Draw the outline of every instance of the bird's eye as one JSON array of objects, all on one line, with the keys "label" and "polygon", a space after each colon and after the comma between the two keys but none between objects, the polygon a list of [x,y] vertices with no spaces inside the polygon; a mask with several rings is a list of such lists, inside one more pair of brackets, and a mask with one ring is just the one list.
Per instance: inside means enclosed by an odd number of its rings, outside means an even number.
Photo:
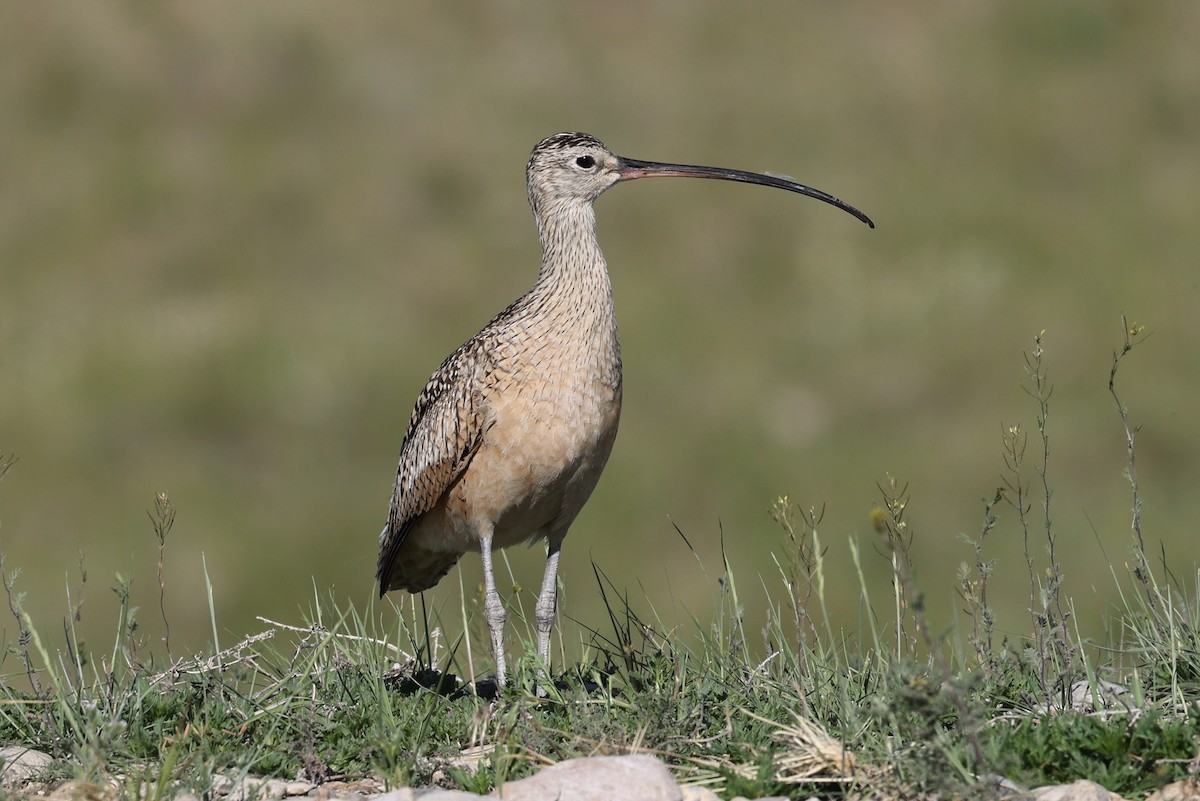
[{"label": "bird's eye", "polygon": [[595,159],[589,155],[578,156],[575,162],[578,167],[585,169],[592,169],[595,165]]}]

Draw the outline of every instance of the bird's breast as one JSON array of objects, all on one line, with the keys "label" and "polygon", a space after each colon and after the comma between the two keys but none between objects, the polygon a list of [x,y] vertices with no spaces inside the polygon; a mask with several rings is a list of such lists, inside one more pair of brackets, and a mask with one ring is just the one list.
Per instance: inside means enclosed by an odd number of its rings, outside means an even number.
[{"label": "bird's breast", "polygon": [[614,331],[611,342],[593,342],[588,346],[545,339],[494,374],[496,384],[486,401],[492,426],[488,437],[511,439],[511,445],[522,453],[531,470],[545,479],[591,456],[616,427],[620,414],[622,382],[620,361]]},{"label": "bird's breast", "polygon": [[[487,427],[481,446],[452,495],[452,514],[465,525],[472,519],[487,518],[495,524],[495,546],[502,547],[527,539],[563,533],[590,495],[611,452],[620,416],[622,389],[619,351],[614,328],[609,338],[568,342],[538,335],[536,347],[521,347],[514,351],[501,347],[492,351],[494,359],[480,398]],[[509,344],[529,345],[528,341],[510,332]]]}]

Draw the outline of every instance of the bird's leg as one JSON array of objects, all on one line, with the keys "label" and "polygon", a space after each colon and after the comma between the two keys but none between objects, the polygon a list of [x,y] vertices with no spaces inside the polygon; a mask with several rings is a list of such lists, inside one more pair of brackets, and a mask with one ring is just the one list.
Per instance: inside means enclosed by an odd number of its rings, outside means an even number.
[{"label": "bird's leg", "polygon": [[535,617],[538,636],[538,654],[547,671],[549,671],[549,656],[550,634],[555,619],[557,588],[557,572],[562,538],[551,538],[549,542],[547,560],[540,593],[535,609]]},{"label": "bird's leg", "polygon": [[484,606],[485,616],[491,635],[498,691],[503,691],[506,679],[506,664],[503,637],[503,632],[506,616],[506,612],[496,587],[492,555],[492,531],[490,525],[487,530],[480,538],[481,553],[485,586],[485,601]]}]

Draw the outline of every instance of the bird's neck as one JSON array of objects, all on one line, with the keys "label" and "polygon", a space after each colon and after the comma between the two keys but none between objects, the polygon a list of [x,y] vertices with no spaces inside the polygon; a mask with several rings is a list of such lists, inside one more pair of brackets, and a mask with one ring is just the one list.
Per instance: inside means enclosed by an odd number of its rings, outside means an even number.
[{"label": "bird's neck", "polygon": [[611,284],[605,260],[596,237],[594,210],[591,203],[571,201],[561,204],[538,216],[538,227],[543,253],[542,267],[533,291],[549,299],[569,300],[581,315],[599,315],[611,319],[613,315]]}]

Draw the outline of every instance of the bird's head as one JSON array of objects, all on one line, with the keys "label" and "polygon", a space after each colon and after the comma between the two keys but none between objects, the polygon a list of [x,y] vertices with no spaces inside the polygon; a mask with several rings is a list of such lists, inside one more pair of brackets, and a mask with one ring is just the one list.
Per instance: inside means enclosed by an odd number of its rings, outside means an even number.
[{"label": "bird's head", "polygon": [[854,207],[825,192],[778,175],[750,172],[735,169],[639,160],[618,156],[592,135],[576,132],[563,132],[548,137],[535,145],[527,166],[527,180],[531,204],[539,220],[552,209],[575,203],[590,204],[606,190],[618,182],[653,177],[684,177],[713,179],[755,184],[790,191],[820,200],[847,212],[873,228],[874,224],[869,217]]},{"label": "bird's head", "polygon": [[622,178],[619,171],[621,160],[600,141],[589,134],[574,132],[564,132],[545,138],[533,148],[526,170],[531,204],[537,209],[564,202],[577,201],[589,203]]}]

